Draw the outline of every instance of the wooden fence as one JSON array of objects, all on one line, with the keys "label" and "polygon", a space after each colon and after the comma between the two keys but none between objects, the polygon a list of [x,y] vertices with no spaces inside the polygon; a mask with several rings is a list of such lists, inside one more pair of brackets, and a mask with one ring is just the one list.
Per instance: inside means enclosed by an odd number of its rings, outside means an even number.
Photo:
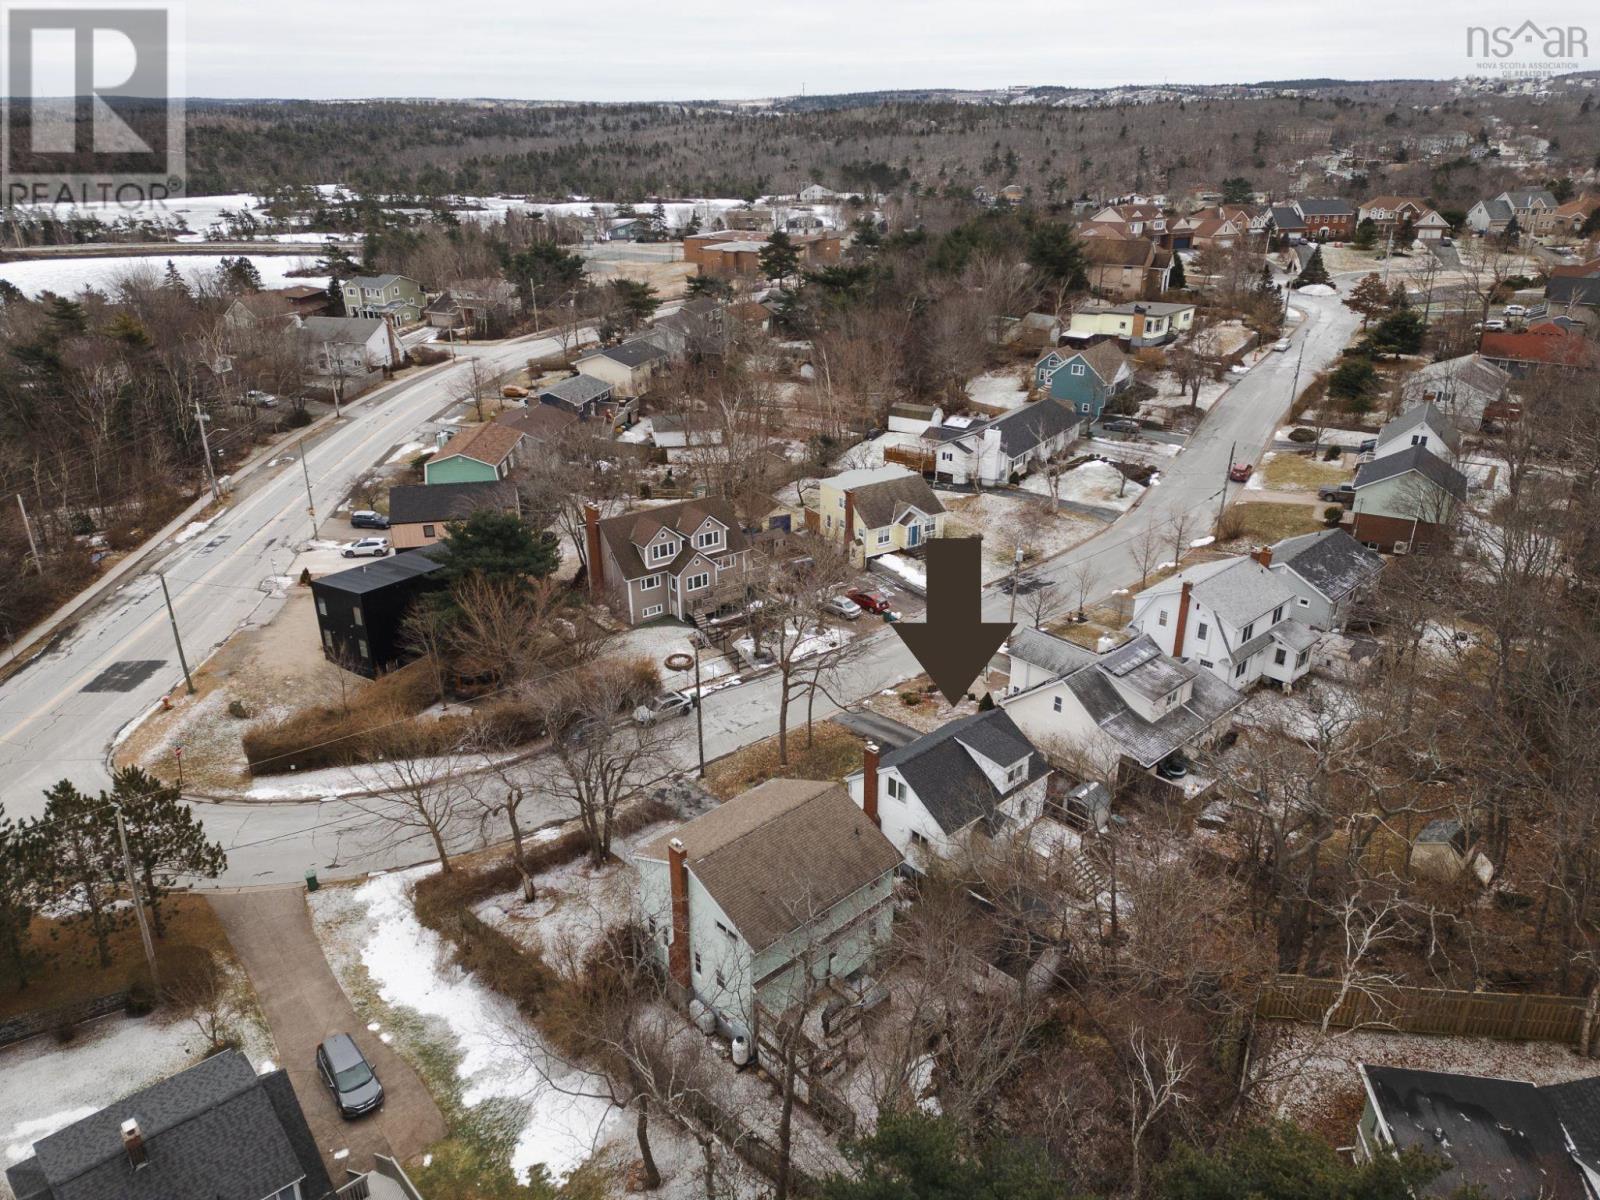
[{"label": "wooden fence", "polygon": [[[1586,1000],[1582,997],[1399,987],[1350,991],[1335,1009],[1329,1026],[1340,1028],[1368,1028],[1410,1033],[1579,1043]],[[1263,992],[1257,1003],[1257,1016],[1319,1024],[1338,996],[1340,982],[1284,974]]]}]

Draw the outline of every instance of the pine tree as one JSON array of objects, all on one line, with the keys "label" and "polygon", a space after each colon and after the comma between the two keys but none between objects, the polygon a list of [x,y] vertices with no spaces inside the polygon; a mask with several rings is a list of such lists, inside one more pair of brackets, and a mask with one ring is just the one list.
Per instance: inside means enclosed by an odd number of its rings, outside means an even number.
[{"label": "pine tree", "polygon": [[1360,314],[1362,318],[1362,328],[1365,329],[1369,321],[1386,311],[1390,303],[1389,295],[1377,273],[1372,271],[1359,282],[1345,302],[1350,309]]},{"label": "pine tree", "polygon": [[165,933],[161,901],[180,878],[216,878],[226,866],[226,854],[220,842],[207,842],[204,829],[175,786],[167,785],[135,766],[117,771],[113,777],[113,790],[110,799],[122,807],[130,854],[139,877],[142,899],[149,909],[153,931],[158,938]]},{"label": "pine tree", "polygon": [[40,852],[41,840],[37,823],[11,821],[0,805],[0,974],[15,980],[18,989],[26,988],[37,956],[32,947],[30,935],[33,919],[44,896],[40,884],[44,873]]},{"label": "pine tree", "polygon": [[112,810],[102,797],[89,797],[78,791],[68,780],[62,780],[45,793],[46,803],[41,823],[46,841],[45,850],[50,872],[50,889],[55,896],[70,897],[75,907],[62,922],[89,924],[101,967],[111,966],[110,936],[125,921],[124,910],[115,909],[119,849]]},{"label": "pine tree", "polygon": [[1297,288],[1308,285],[1316,284],[1327,285],[1331,281],[1322,258],[1322,249],[1319,245],[1314,251],[1305,267],[1295,279],[1293,286]]},{"label": "pine tree", "polygon": [[1171,291],[1183,291],[1187,286],[1184,264],[1181,255],[1174,253],[1168,286]]},{"label": "pine tree", "polygon": [[658,199],[653,207],[651,219],[651,229],[654,236],[659,239],[665,239],[669,233],[666,211],[663,202]]},{"label": "pine tree", "polygon": [[173,261],[169,259],[166,264],[163,280],[163,287],[172,292],[187,297],[191,296],[190,288]]},{"label": "pine tree", "polygon": [[1353,246],[1358,249],[1369,250],[1376,246],[1378,230],[1375,222],[1372,218],[1368,217],[1360,220],[1357,226],[1353,240]]},{"label": "pine tree", "polygon": [[767,245],[759,254],[759,262],[763,277],[775,283],[781,283],[799,271],[799,253],[786,232],[780,230],[772,233]]}]

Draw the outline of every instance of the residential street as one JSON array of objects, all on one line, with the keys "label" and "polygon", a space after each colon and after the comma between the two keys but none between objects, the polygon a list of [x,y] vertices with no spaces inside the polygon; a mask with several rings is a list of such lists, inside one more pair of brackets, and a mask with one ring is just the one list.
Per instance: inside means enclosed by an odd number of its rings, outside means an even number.
[{"label": "residential street", "polygon": [[[99,787],[106,780],[105,750],[118,731],[181,681],[156,577],[147,570],[117,591],[47,654],[0,689],[0,721],[9,727],[0,751],[8,813],[28,816],[40,810],[42,789],[68,774],[82,787]],[[1102,597],[1137,580],[1133,543],[1145,528],[1164,526],[1180,513],[1191,514],[1190,540],[1209,534],[1234,443],[1236,460],[1257,460],[1285,415],[1301,341],[1306,341],[1301,383],[1335,359],[1360,319],[1336,298],[1295,296],[1294,305],[1304,313],[1289,353],[1270,355],[1235,384],[1137,507],[1101,533],[1033,571],[1063,581],[1086,558],[1097,563],[1093,594]],[[259,587],[287,563],[293,545],[310,534],[298,461],[277,467],[190,545],[166,556],[165,568],[192,667],[244,621],[267,619],[276,604]],[[289,882],[314,868],[330,879],[422,860],[432,855],[421,838],[391,845],[368,815],[343,800],[200,805],[206,826],[230,850],[225,886]],[[327,512],[358,474],[450,402],[460,367],[446,367],[353,410],[348,422],[310,447],[309,460],[319,512]],[[777,732],[777,679],[768,677],[708,697],[705,703],[706,754],[712,759]],[[843,672],[834,695],[851,704],[920,671],[899,638],[886,626],[866,636],[865,650]],[[547,341],[472,348],[502,369],[554,343]],[[677,741],[679,767],[690,768],[696,758],[692,724],[685,721]],[[986,619],[1005,620],[1009,599],[991,587],[983,597]],[[571,815],[529,801],[525,827]],[[833,703],[818,697],[816,717],[837,711]],[[100,684],[96,678],[114,668],[123,674]],[[804,709],[798,705],[790,726],[803,725]]]}]

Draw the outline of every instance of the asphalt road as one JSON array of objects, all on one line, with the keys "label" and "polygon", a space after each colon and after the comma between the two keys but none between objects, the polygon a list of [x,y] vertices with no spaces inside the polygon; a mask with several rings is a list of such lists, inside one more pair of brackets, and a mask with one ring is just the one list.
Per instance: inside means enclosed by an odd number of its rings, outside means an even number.
[{"label": "asphalt road", "polygon": [[[81,619],[74,632],[0,690],[0,776],[6,808],[15,816],[38,812],[43,788],[66,774],[83,786],[102,786],[107,748],[120,728],[143,713],[180,679],[156,579],[148,572],[133,579]],[[1100,598],[1138,581],[1134,544],[1146,528],[1165,528],[1182,513],[1192,526],[1187,541],[1210,533],[1230,459],[1256,461],[1288,410],[1295,367],[1303,343],[1302,382],[1334,360],[1359,321],[1338,299],[1296,296],[1293,304],[1306,315],[1293,334],[1290,353],[1268,355],[1213,408],[1183,452],[1162,466],[1161,481],[1117,524],[1033,571],[1066,582],[1083,561],[1095,564],[1091,594]],[[258,590],[262,580],[284,568],[296,543],[310,535],[298,460],[276,468],[200,537],[163,560],[193,665],[246,620],[266,620],[277,603]],[[311,867],[331,878],[428,859],[432,850],[421,838],[393,844],[367,814],[341,800],[305,803],[198,805],[209,832],[230,850],[225,884],[279,883],[300,878]],[[451,401],[454,366],[364,407],[310,448],[309,458],[319,511],[329,510],[358,475]],[[708,696],[703,706],[707,757],[714,758],[777,732],[778,682],[770,677]],[[861,639],[861,650],[814,707],[818,719],[919,672],[920,667],[891,629],[881,626]],[[541,348],[536,342],[472,349],[505,368]],[[694,722],[682,721],[676,731],[675,764],[685,770],[695,762]],[[522,816],[525,829],[564,815],[535,792]],[[983,594],[986,619],[1005,620],[1010,600],[992,588]],[[117,691],[84,691],[110,668]],[[790,728],[804,727],[804,706],[795,706]]]}]

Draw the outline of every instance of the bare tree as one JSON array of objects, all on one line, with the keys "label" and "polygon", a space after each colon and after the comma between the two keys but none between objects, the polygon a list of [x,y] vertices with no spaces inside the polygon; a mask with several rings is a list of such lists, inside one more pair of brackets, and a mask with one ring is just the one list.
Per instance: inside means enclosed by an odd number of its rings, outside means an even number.
[{"label": "bare tree", "polygon": [[[382,746],[375,745],[364,757],[369,761],[366,770],[378,779],[380,787],[373,793],[361,792],[349,796],[348,804],[371,817],[380,831],[379,847],[392,849],[423,837],[431,844],[443,872],[452,871],[451,851],[470,818],[470,798],[466,773],[471,762],[453,757],[452,749],[437,746],[426,726],[405,726],[384,731]],[[370,779],[361,779],[358,785],[368,787]]]},{"label": "bare tree", "polygon": [[1191,1097],[1183,1090],[1194,1070],[1192,1062],[1184,1058],[1179,1043],[1169,1035],[1160,1035],[1152,1045],[1143,1028],[1135,1026],[1129,1033],[1128,1083],[1131,1156],[1131,1194],[1137,1196],[1141,1193],[1143,1164],[1142,1151],[1144,1140],[1154,1122],[1166,1112],[1188,1103]]},{"label": "bare tree", "polygon": [[1079,621],[1086,620],[1085,608],[1090,594],[1098,581],[1098,572],[1095,558],[1084,556],[1070,566],[1068,577],[1076,603],[1076,614]]}]

